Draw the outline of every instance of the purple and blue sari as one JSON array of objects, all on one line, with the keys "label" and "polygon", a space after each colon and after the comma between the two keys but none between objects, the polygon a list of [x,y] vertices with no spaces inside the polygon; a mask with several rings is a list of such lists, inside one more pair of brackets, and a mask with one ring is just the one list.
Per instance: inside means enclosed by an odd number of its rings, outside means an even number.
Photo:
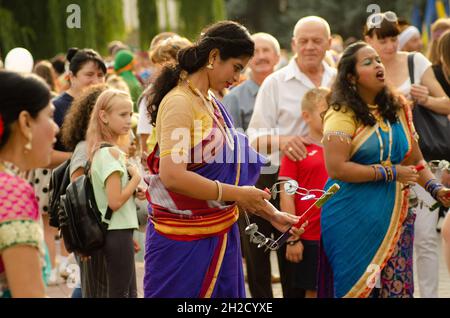
[{"label": "purple and blue sari", "polygon": [[[159,168],[158,147],[147,160],[152,174],[149,181],[148,198],[151,206],[150,223],[147,229],[146,242],[144,288],[144,297],[171,298],[245,298],[245,289],[238,226],[236,222],[240,212],[234,202],[230,202],[197,200],[168,190],[163,184],[159,176]],[[193,158],[195,151],[214,148],[199,162],[195,163],[190,160],[187,169],[211,180],[217,180],[222,183],[241,186],[254,185],[259,177],[261,167],[265,159],[251,148],[245,135],[234,130],[231,118],[221,103],[215,99],[218,110],[215,116],[221,116],[233,139],[233,143],[229,144],[220,129],[214,129],[198,144],[191,148],[190,158]],[[218,127],[213,123],[213,129]]]}]

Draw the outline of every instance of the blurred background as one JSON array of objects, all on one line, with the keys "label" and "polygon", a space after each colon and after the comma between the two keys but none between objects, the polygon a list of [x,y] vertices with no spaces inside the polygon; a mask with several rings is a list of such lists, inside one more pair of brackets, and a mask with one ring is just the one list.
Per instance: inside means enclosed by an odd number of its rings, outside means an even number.
[{"label": "blurred background", "polygon": [[[230,19],[243,23],[252,32],[267,32],[276,36],[284,49],[290,50],[291,31],[297,20],[303,16],[312,14],[322,16],[330,23],[333,33],[341,35],[344,40],[361,37],[362,27],[368,15],[367,8],[369,4],[377,4],[383,12],[391,10],[421,30],[425,47],[428,41],[430,25],[439,17],[449,16],[449,0],[403,0],[399,1],[385,0],[380,1],[368,0],[357,1],[351,0],[328,1],[322,0],[0,0],[0,57],[4,57],[9,50],[16,47],[26,47],[36,59],[48,58],[67,51],[68,47],[91,47],[106,55],[108,43],[114,40],[122,41],[135,51],[148,50],[151,39],[161,31],[174,31],[190,39],[194,40],[204,26],[219,20]],[[71,14],[67,9],[70,4],[78,4],[81,15],[81,28],[67,28],[67,21]]]}]

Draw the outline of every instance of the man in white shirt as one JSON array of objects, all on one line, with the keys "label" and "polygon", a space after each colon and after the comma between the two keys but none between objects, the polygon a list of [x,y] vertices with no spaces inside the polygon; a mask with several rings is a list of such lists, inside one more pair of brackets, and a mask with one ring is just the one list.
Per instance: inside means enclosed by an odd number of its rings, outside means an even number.
[{"label": "man in white shirt", "polygon": [[[293,51],[296,55],[287,66],[268,76],[263,83],[258,93],[253,114],[248,127],[247,133],[253,146],[260,152],[270,155],[271,166],[264,167],[260,178],[256,186],[261,189],[270,188],[277,182],[281,156],[286,155],[291,159],[295,161],[306,158],[305,138],[308,129],[301,117],[300,105],[304,95],[310,90],[317,87],[330,87],[336,75],[336,70],[327,65],[324,61],[325,55],[331,44],[331,34],[329,24],[322,18],[314,16],[309,16],[299,20],[294,29],[291,45]],[[290,271],[293,263],[286,262],[286,245],[278,250],[278,259],[283,293],[284,297],[303,297],[292,287]],[[260,231],[267,236],[271,232],[278,236],[276,230],[263,220],[255,216],[250,221],[257,223]],[[280,202],[273,202],[278,208]],[[268,278],[261,278],[262,281]]]}]

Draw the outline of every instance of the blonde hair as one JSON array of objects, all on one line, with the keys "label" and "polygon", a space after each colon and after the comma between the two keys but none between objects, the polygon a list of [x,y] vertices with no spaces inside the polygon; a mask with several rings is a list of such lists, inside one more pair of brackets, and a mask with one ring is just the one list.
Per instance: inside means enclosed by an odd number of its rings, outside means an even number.
[{"label": "blonde hair", "polygon": [[109,126],[102,121],[100,117],[100,111],[104,111],[108,113],[112,112],[113,105],[113,101],[117,98],[121,98],[131,103],[132,105],[132,101],[130,95],[125,92],[119,90],[113,89],[109,89],[101,93],[96,102],[90,119],[88,129],[86,134],[86,138],[88,150],[88,156],[91,161],[96,151],[100,148],[101,144],[113,138],[113,134]]},{"label": "blonde hair", "polygon": [[127,84],[123,78],[117,75],[113,74],[114,75],[109,76],[107,80],[106,79],[106,84],[112,89],[116,89],[128,93],[126,94],[130,94],[130,90]]},{"label": "blonde hair", "polygon": [[440,18],[433,23],[431,27],[432,40],[429,46],[428,52],[427,56],[433,65],[438,64],[440,64],[440,58],[438,50],[438,42],[440,37],[446,30],[450,30],[450,18]]},{"label": "blonde hair", "polygon": [[186,38],[175,35],[159,42],[156,46],[150,53],[150,58],[153,64],[162,64],[168,62],[175,62],[177,59],[177,55],[180,50],[187,47],[193,44]]},{"label": "blonde hair", "polygon": [[302,100],[301,106],[301,110],[303,111],[312,113],[318,110],[317,108],[318,104],[322,102],[326,102],[327,95],[331,92],[328,88],[319,87],[321,88],[315,88],[308,91],[304,96]]},{"label": "blonde hair", "polygon": [[439,40],[437,47],[438,57],[439,60],[437,64],[442,65],[442,61],[443,61],[446,67],[450,69],[450,30],[447,30],[447,31],[443,33]]}]

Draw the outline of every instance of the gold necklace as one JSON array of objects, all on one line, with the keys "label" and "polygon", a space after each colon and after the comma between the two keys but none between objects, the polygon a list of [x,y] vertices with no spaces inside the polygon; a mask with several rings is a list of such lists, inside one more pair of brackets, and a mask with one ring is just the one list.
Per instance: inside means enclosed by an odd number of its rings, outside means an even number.
[{"label": "gold necklace", "polygon": [[380,163],[384,166],[392,166],[391,157],[392,147],[393,141],[392,128],[389,121],[387,121],[387,126],[389,134],[389,141],[388,154],[387,158],[384,162],[383,160],[384,154],[384,145],[383,141],[379,128],[383,130],[379,122],[378,121],[375,130],[379,141],[380,149]]},{"label": "gold necklace", "polygon": [[[221,131],[227,143],[231,150],[234,150],[234,139],[232,134],[229,128],[226,123],[223,115],[220,109],[213,98],[209,94],[209,90],[207,98],[202,94],[198,88],[194,87],[190,81],[187,79],[185,80],[188,85],[189,89],[202,99],[202,101],[206,109]],[[214,113],[214,108],[222,120],[222,124]],[[211,103],[213,109],[211,111]],[[209,104],[208,101],[206,101],[209,100]]]}]

